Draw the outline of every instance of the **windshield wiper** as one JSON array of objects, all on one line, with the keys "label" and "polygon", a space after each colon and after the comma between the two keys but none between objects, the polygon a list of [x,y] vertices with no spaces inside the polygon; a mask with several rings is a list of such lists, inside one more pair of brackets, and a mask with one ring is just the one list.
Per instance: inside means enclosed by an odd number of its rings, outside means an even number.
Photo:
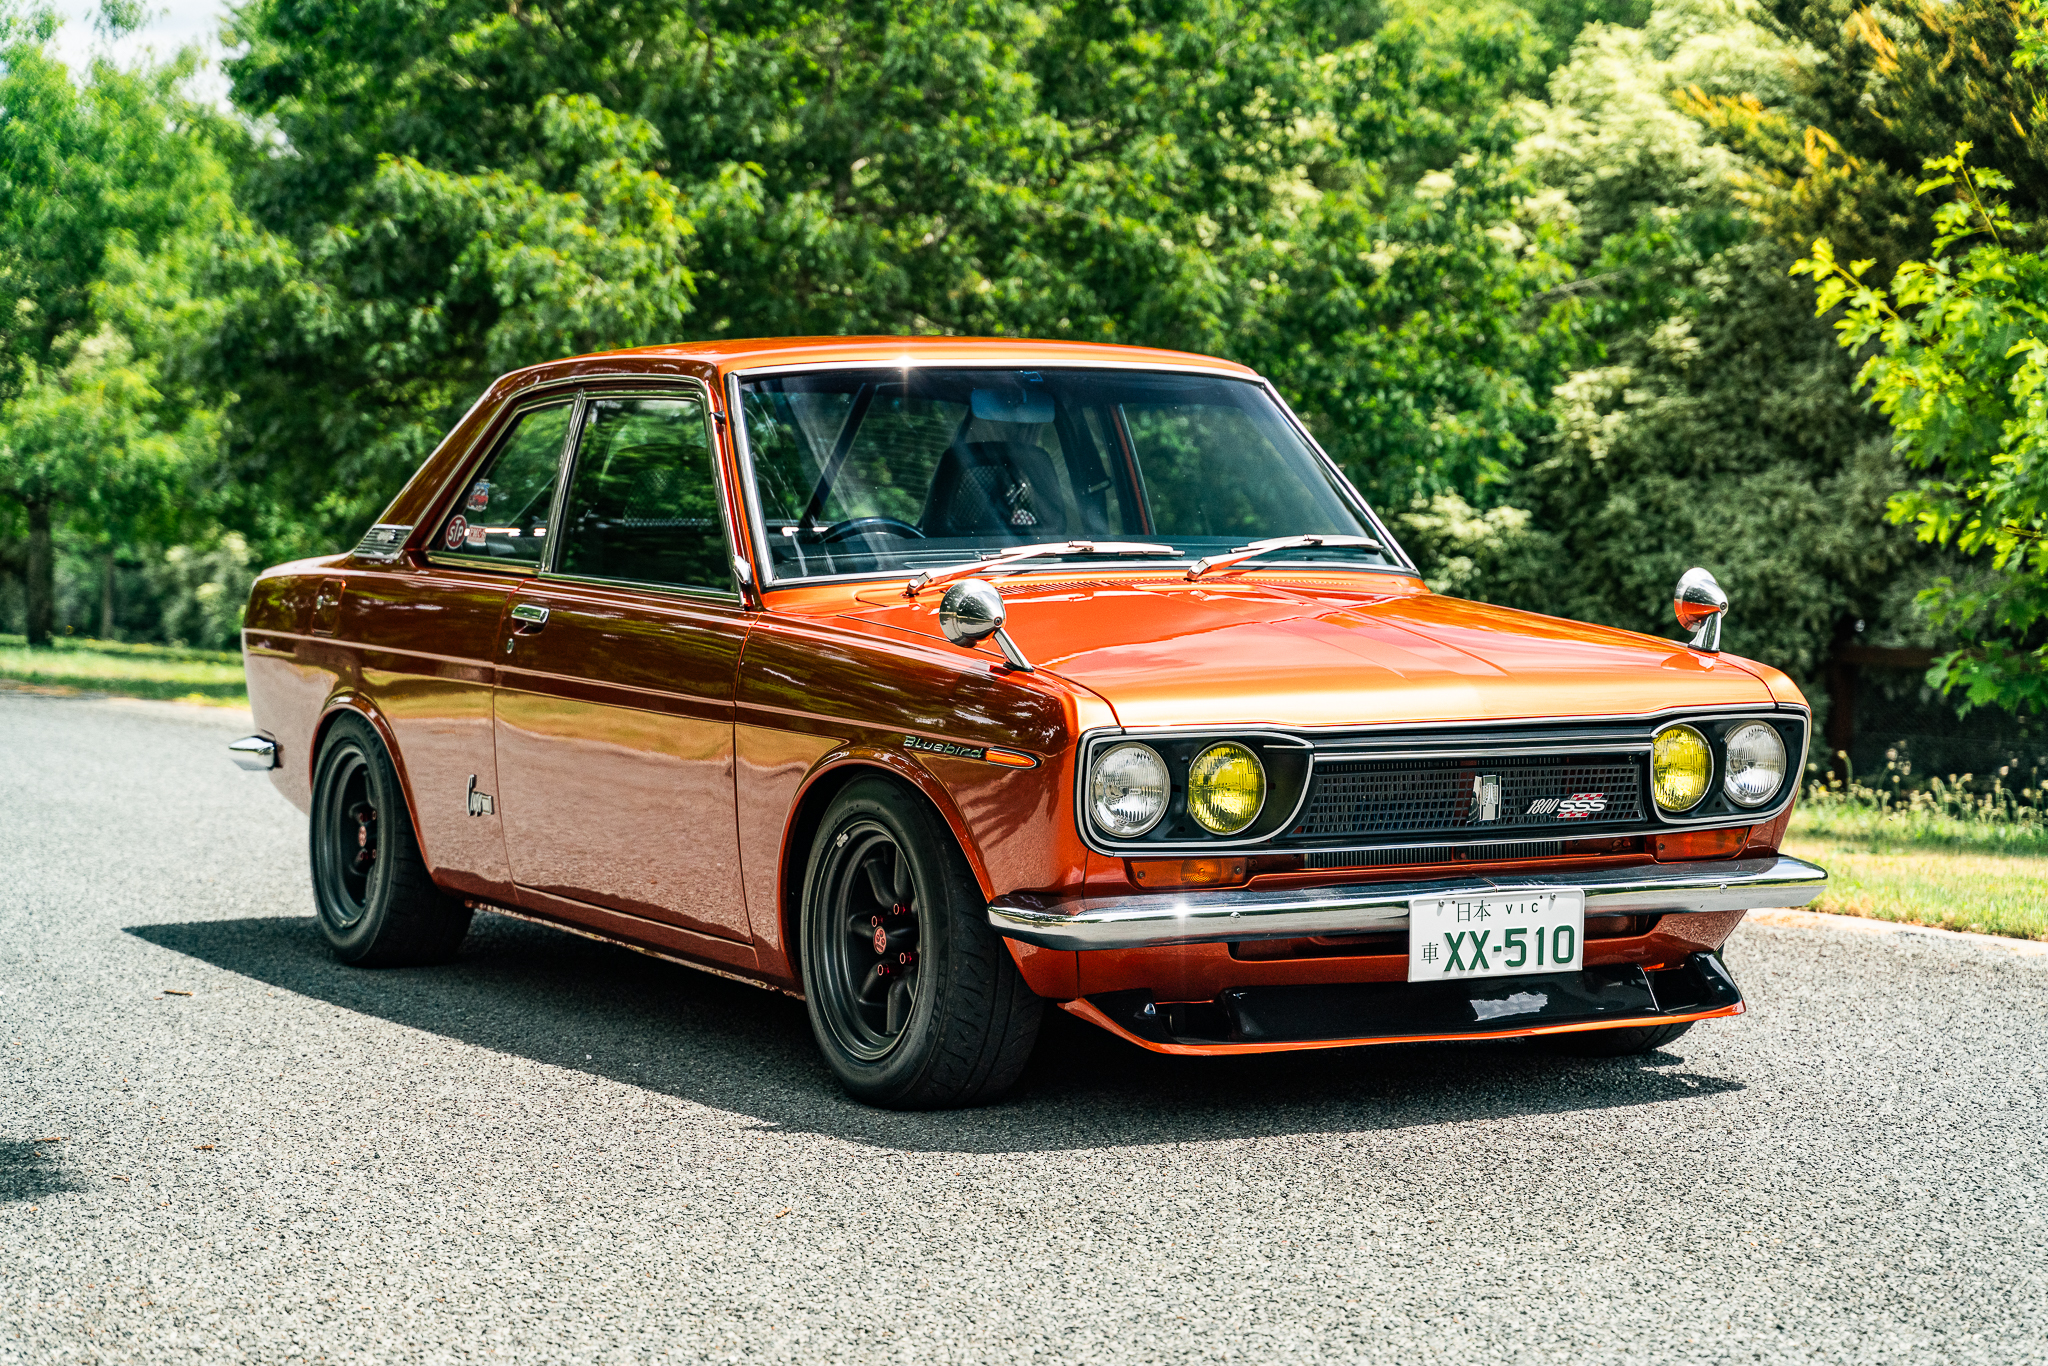
[{"label": "windshield wiper", "polygon": [[1212,571],[1233,566],[1241,562],[1279,550],[1310,547],[1355,548],[1379,551],[1385,549],[1380,542],[1368,537],[1332,534],[1303,534],[1256,541],[1223,553],[1199,560],[1187,571],[1186,580],[1194,581]]},{"label": "windshield wiper", "polygon": [[1001,570],[1023,560],[1058,555],[1109,555],[1113,556],[1158,555],[1180,556],[1181,552],[1169,545],[1146,543],[1075,540],[1066,542],[1044,543],[1009,548],[987,559],[920,573],[910,579],[902,596],[913,599],[926,589],[983,573]]}]

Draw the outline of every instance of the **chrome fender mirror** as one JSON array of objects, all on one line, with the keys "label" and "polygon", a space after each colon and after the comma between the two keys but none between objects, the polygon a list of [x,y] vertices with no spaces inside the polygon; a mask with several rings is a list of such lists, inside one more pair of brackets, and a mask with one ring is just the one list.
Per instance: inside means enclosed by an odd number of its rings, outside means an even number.
[{"label": "chrome fender mirror", "polygon": [[1709,570],[1695,566],[1679,578],[1674,595],[1674,610],[1681,628],[1693,632],[1690,647],[1706,652],[1719,652],[1722,622],[1728,607],[1728,598]]},{"label": "chrome fender mirror", "polygon": [[997,590],[985,580],[969,578],[956,582],[945,591],[938,608],[939,624],[947,639],[962,648],[972,649],[985,639],[994,636],[1009,668],[1030,673],[1034,668],[1022,655],[1005,630],[1006,608]]}]

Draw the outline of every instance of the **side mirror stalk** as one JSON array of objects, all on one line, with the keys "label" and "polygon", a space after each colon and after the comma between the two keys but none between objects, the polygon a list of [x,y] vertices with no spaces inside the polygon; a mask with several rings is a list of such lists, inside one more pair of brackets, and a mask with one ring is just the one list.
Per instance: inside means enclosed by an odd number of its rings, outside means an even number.
[{"label": "side mirror stalk", "polygon": [[993,636],[1009,668],[1021,672],[1035,672],[1035,667],[1025,657],[1005,631],[1006,608],[997,590],[984,579],[963,579],[947,588],[940,602],[938,613],[941,629],[950,642],[971,650],[983,640]]}]

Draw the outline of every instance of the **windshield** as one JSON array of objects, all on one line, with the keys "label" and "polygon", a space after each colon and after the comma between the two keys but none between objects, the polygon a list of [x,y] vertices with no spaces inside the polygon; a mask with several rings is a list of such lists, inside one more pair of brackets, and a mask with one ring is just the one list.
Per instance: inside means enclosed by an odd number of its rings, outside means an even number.
[{"label": "windshield", "polygon": [[[1363,506],[1330,472],[1260,385],[1223,376],[1088,369],[892,368],[782,374],[745,380],[740,389],[754,488],[778,581],[846,574],[913,573],[966,562],[1016,546],[1097,538],[1167,544],[1190,560],[1262,539],[1303,534],[1380,537]],[[1390,552],[1337,545],[1286,549],[1254,563],[1321,561],[1362,567],[1394,565]]]}]

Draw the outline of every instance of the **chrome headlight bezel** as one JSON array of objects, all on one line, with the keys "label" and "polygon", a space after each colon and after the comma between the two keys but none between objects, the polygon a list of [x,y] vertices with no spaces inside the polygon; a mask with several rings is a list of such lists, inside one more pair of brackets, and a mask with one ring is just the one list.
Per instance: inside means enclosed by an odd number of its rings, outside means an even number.
[{"label": "chrome headlight bezel", "polygon": [[[1124,741],[1102,748],[1091,760],[1084,782],[1088,797],[1088,813],[1096,828],[1112,838],[1122,840],[1137,840],[1150,832],[1166,814],[1172,802],[1173,785],[1171,772],[1164,758],[1151,746],[1140,741]],[[1112,758],[1119,755],[1129,755],[1135,760],[1147,756],[1159,775],[1159,795],[1147,820],[1119,824],[1107,807],[1104,786],[1104,770]]]},{"label": "chrome headlight bezel", "polygon": [[[1076,824],[1086,847],[1111,857],[1147,857],[1180,854],[1208,856],[1226,850],[1264,846],[1293,819],[1307,799],[1315,749],[1309,738],[1274,727],[1250,726],[1109,728],[1083,735],[1072,777]],[[1127,836],[1106,827],[1094,809],[1093,777],[1097,766],[1112,750],[1126,743],[1143,743],[1166,763],[1172,790],[1165,814],[1141,835]],[[1189,811],[1188,776],[1195,758],[1219,744],[1235,742],[1252,752],[1262,769],[1266,787],[1260,808],[1251,821],[1232,835],[1218,835],[1200,825]]]},{"label": "chrome headlight bezel", "polygon": [[[1797,796],[1811,734],[1811,715],[1803,708],[1783,706],[1769,709],[1750,707],[1714,711],[1706,709],[1661,717],[1652,735],[1660,734],[1673,725],[1687,724],[1704,736],[1711,754],[1712,776],[1701,800],[1685,811],[1674,811],[1657,804],[1653,791],[1646,796],[1644,806],[1664,828],[1709,828],[1769,821],[1781,815]],[[1734,800],[1726,785],[1729,769],[1728,741],[1734,734],[1749,725],[1761,725],[1773,731],[1785,749],[1784,772],[1772,795],[1747,806]],[[1644,774],[1654,785],[1654,760],[1646,755]]]}]

